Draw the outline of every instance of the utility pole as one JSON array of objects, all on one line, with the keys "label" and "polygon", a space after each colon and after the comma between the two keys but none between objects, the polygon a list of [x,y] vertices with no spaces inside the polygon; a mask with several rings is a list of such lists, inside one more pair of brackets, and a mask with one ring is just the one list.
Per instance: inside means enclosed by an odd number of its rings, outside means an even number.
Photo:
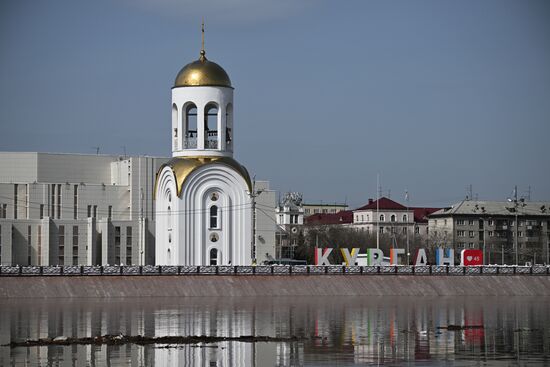
[{"label": "utility pole", "polygon": [[407,217],[406,215],[407,221],[405,225],[406,231],[406,237],[407,255],[407,265],[410,265],[410,261],[409,256],[410,258],[409,238],[409,195],[408,190],[405,190],[405,197],[407,209]]},{"label": "utility pole", "polygon": [[377,191],[376,210],[376,241],[377,249],[379,249],[379,208],[380,190],[380,182],[379,184],[380,178],[379,179],[380,174],[378,172],[377,177]]},{"label": "utility pole", "polygon": [[260,195],[264,190],[256,190],[255,176],[254,174],[252,185],[252,191],[248,193],[252,200],[252,227],[251,250],[251,258],[254,265],[256,262],[256,197]]}]

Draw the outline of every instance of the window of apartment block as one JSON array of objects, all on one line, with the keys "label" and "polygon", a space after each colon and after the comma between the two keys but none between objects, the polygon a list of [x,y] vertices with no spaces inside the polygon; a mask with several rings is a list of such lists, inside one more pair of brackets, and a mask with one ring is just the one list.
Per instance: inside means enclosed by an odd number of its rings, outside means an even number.
[{"label": "window of apartment block", "polygon": [[112,206],[110,206],[112,205],[108,206],[108,218],[112,218]]},{"label": "window of apartment block", "polygon": [[318,214],[319,213],[319,209],[314,209],[314,214]]},{"label": "window of apartment block", "polygon": [[417,226],[415,226],[415,230],[414,228],[415,234],[419,234],[420,232],[420,228]]},{"label": "window of apartment block", "polygon": [[457,225],[461,226],[464,225],[465,225],[465,221],[462,219],[458,219],[457,221]]},{"label": "window of apartment block", "polygon": [[0,204],[0,218],[5,219],[6,217],[6,208],[7,208],[6,204]]},{"label": "window of apartment block", "polygon": [[27,234],[27,249],[28,265],[31,265],[31,252],[32,244],[31,246],[32,238],[32,228],[29,224]]},{"label": "window of apartment block", "polygon": [[27,185],[29,184],[25,185],[25,201],[24,199],[25,207],[25,218],[28,219],[29,219],[29,185]]},{"label": "window of apartment block", "polygon": [[73,265],[78,265],[78,246],[79,230],[78,226],[73,226],[72,231],[72,247]]},{"label": "window of apartment block", "polygon": [[469,226],[473,226],[474,224],[474,220],[469,220],[468,223]]},{"label": "window of apartment block", "polygon": [[38,224],[37,241],[38,259],[37,264],[39,266],[43,264],[41,264],[42,250],[42,226]]},{"label": "window of apartment block", "polygon": [[475,248],[475,244],[472,242],[469,243],[469,248]]},{"label": "window of apartment block", "polygon": [[322,213],[326,214],[327,212],[328,214],[328,209],[322,209]]},{"label": "window of apartment block", "polygon": [[310,213],[310,209],[308,207],[307,209],[306,207],[305,212],[306,215]]},{"label": "window of apartment block", "polygon": [[523,232],[522,231],[518,231],[518,237],[523,237]]},{"label": "window of apartment block", "polygon": [[19,218],[17,217],[18,205],[18,184],[14,184],[14,213],[13,218],[15,219]]},{"label": "window of apartment block", "polygon": [[469,231],[469,237],[472,238],[475,236],[474,231]]},{"label": "window of apartment block", "polygon": [[61,184],[58,184],[57,187],[57,219],[60,219],[61,217]]},{"label": "window of apartment block", "polygon": [[44,204],[40,204],[40,210],[39,208],[40,214],[40,219],[43,219],[44,217]]},{"label": "window of apartment block", "polygon": [[402,233],[405,234],[407,233],[407,228],[405,227],[403,228],[402,229]]},{"label": "window of apartment block", "polygon": [[380,227],[379,228],[379,233],[383,233],[384,231],[384,227],[382,226]]},{"label": "window of apartment block", "polygon": [[494,232],[492,231],[488,231],[488,236],[490,237],[494,237]]},{"label": "window of apartment block", "polygon": [[73,219],[77,219],[78,203],[78,185],[74,185],[73,200]]},{"label": "window of apartment block", "polygon": [[52,184],[49,188],[49,193],[50,197],[48,205],[48,211],[49,215],[53,220],[55,217],[55,208],[54,204],[55,196],[55,189],[56,185],[54,184]]},{"label": "window of apartment block", "polygon": [[93,218],[97,218],[97,205],[94,205],[93,208]]},{"label": "window of apartment block", "polygon": [[489,226],[493,226],[494,224],[494,220],[489,220],[488,223]]},{"label": "window of apartment block", "polygon": [[458,230],[457,232],[457,236],[460,237],[465,237],[465,231],[463,230]]},{"label": "window of apartment block", "polygon": [[58,231],[58,249],[59,265],[64,265],[64,255],[65,235],[65,227],[64,225],[60,225]]},{"label": "window of apartment block", "polygon": [[390,216],[390,221],[392,222],[396,222],[396,214],[395,216],[394,214]]},{"label": "window of apartment block", "polygon": [[87,216],[89,219],[92,215],[91,216],[92,212],[92,207],[93,206],[89,205],[87,207]]},{"label": "window of apartment block", "polygon": [[131,265],[132,263],[132,227],[128,226],[126,229],[126,265]]},{"label": "window of apartment block", "polygon": [[115,230],[115,264],[117,264],[117,265],[121,263],[121,237],[121,227],[116,225]]},{"label": "window of apartment block", "polygon": [[447,223],[447,219],[444,219],[444,224],[446,227]]}]

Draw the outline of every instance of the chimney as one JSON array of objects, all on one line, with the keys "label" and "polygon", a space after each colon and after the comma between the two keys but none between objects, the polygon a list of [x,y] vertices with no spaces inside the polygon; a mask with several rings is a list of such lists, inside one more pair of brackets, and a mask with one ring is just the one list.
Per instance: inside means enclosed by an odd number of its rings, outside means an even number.
[{"label": "chimney", "polygon": [[375,201],[371,198],[368,199],[368,204],[371,204]]}]

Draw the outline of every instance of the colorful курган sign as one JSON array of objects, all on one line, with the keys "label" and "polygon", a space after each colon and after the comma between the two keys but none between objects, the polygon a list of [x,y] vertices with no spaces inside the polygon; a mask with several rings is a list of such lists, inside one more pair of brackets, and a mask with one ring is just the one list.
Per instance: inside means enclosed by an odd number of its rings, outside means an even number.
[{"label": "colorful \u043a\u0443\u0440\u0433\u0430\u043d sign", "polygon": [[[483,265],[483,251],[474,249],[466,249],[461,251],[461,265],[466,266],[470,266]],[[436,265],[446,265],[453,266],[455,265],[453,249],[436,248],[435,253]],[[315,265],[331,265],[329,258],[334,248],[315,248]],[[383,265],[384,255],[382,250],[370,247],[367,251],[368,266]],[[352,248],[351,251],[347,248],[339,248],[345,263],[348,266],[357,264],[357,260],[360,248]],[[420,248],[416,252],[413,258],[413,265],[417,266],[428,265],[426,249]],[[405,249],[399,248],[392,248],[390,251],[390,265],[400,265],[400,256],[406,255]]]}]

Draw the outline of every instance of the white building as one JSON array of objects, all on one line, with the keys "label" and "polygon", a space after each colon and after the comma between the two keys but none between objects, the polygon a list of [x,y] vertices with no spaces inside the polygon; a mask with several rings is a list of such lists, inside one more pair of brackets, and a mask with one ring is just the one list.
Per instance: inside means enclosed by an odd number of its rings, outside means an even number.
[{"label": "white building", "polygon": [[124,157],[107,155],[58,154],[48,153],[0,152],[0,265],[85,265],[108,264],[154,264],[154,225],[152,221],[154,210],[152,196],[154,186],[155,172],[167,158],[139,157]]},{"label": "white building", "polygon": [[233,158],[234,127],[233,122],[233,89],[229,76],[221,66],[206,59],[203,47],[199,59],[183,67],[177,76],[172,91],[172,159],[160,168],[156,183],[155,197],[156,201],[156,263],[164,265],[249,265],[256,259],[261,262],[263,256],[271,251],[263,246],[257,256],[253,242],[253,228],[257,229],[253,216],[253,197],[258,196],[258,188],[254,187],[247,170]]},{"label": "white building", "polygon": [[283,197],[283,198],[275,210],[278,229],[276,236],[276,258],[281,259],[294,258],[295,249],[298,245],[299,239],[303,234],[304,214],[304,210],[302,202],[303,198],[303,194],[296,192],[288,192]]}]

